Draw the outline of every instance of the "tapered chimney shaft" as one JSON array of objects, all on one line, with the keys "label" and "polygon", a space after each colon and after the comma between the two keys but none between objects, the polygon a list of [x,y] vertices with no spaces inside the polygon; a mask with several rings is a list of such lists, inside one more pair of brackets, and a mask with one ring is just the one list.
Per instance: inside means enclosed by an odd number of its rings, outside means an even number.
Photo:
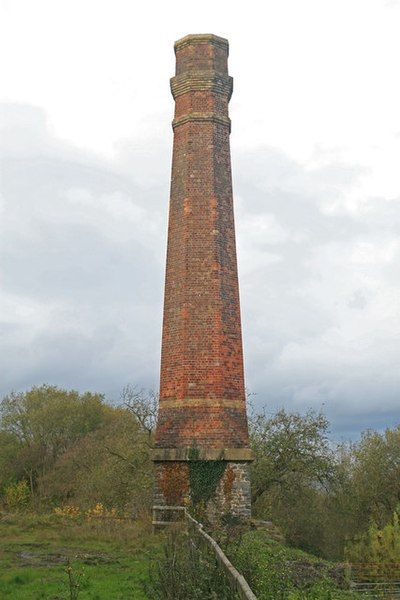
[{"label": "tapered chimney shaft", "polygon": [[[192,501],[194,494],[190,487],[190,471],[192,461],[224,461],[225,467],[212,498],[208,499],[220,513],[225,511],[244,516],[250,516],[250,489],[248,471],[251,453],[248,447],[248,431],[246,414],[240,310],[235,238],[229,136],[231,127],[228,112],[228,105],[232,92],[232,78],[227,74],[228,41],[213,34],[187,36],[175,43],[176,74],[171,80],[171,90],[175,101],[174,136],[162,342],[160,398],[154,458],[156,466],[156,502],[163,504],[177,504]],[[176,476],[176,490],[171,494],[171,476]],[[226,483],[228,479],[230,490],[228,494]]]}]

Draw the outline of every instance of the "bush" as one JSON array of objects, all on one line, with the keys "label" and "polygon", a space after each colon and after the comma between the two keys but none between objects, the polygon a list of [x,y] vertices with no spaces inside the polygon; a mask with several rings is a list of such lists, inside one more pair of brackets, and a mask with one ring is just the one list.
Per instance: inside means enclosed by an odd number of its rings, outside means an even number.
[{"label": "bush", "polygon": [[259,600],[333,600],[355,597],[347,590],[340,587],[346,587],[343,570],[336,570],[332,564],[312,556],[302,551],[286,547],[270,539],[265,532],[258,531],[245,533],[237,543],[229,547],[228,552],[232,562],[238,570],[242,573]]},{"label": "bush", "polygon": [[171,531],[165,542],[163,556],[150,564],[150,583],[145,586],[145,590],[149,597],[155,600],[235,600],[236,596],[232,592],[214,556],[202,552],[187,535],[178,531]]},{"label": "bush", "polygon": [[14,484],[9,485],[5,490],[5,503],[9,511],[17,511],[26,509],[30,502],[30,490],[28,484],[24,479],[19,482]]},{"label": "bush", "polygon": [[360,537],[357,542],[349,543],[346,548],[346,557],[350,562],[357,563],[373,563],[377,564],[394,563],[400,563],[400,525],[399,518],[400,508],[393,514],[392,521],[388,523],[380,530],[373,521],[366,533]]}]

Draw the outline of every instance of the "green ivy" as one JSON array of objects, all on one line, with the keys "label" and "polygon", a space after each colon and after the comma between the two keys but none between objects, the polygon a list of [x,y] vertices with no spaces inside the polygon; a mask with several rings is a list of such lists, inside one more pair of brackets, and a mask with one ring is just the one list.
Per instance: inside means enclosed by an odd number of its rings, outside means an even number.
[{"label": "green ivy", "polygon": [[188,455],[189,461],[189,475],[190,493],[193,506],[203,503],[205,504],[214,497],[218,485],[225,471],[226,462],[222,460],[199,460],[199,450],[196,448],[191,448]]}]

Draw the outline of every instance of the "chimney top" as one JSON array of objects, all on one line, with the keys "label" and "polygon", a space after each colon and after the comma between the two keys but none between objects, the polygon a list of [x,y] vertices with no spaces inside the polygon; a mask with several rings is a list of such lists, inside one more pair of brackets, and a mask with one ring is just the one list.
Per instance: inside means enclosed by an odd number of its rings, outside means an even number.
[{"label": "chimney top", "polygon": [[175,53],[186,46],[190,45],[207,44],[218,46],[224,49],[228,53],[229,49],[229,45],[228,40],[222,37],[217,36],[213,34],[190,34],[176,41],[174,45]]}]

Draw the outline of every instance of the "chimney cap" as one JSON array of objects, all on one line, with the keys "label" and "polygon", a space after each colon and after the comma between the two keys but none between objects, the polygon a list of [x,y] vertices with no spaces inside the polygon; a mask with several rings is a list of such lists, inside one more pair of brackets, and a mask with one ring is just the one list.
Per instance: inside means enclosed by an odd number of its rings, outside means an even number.
[{"label": "chimney cap", "polygon": [[189,34],[182,38],[181,38],[174,43],[174,47],[175,53],[179,50],[183,48],[188,45],[206,44],[210,44],[224,48],[228,54],[229,47],[229,43],[227,39],[213,34]]}]

